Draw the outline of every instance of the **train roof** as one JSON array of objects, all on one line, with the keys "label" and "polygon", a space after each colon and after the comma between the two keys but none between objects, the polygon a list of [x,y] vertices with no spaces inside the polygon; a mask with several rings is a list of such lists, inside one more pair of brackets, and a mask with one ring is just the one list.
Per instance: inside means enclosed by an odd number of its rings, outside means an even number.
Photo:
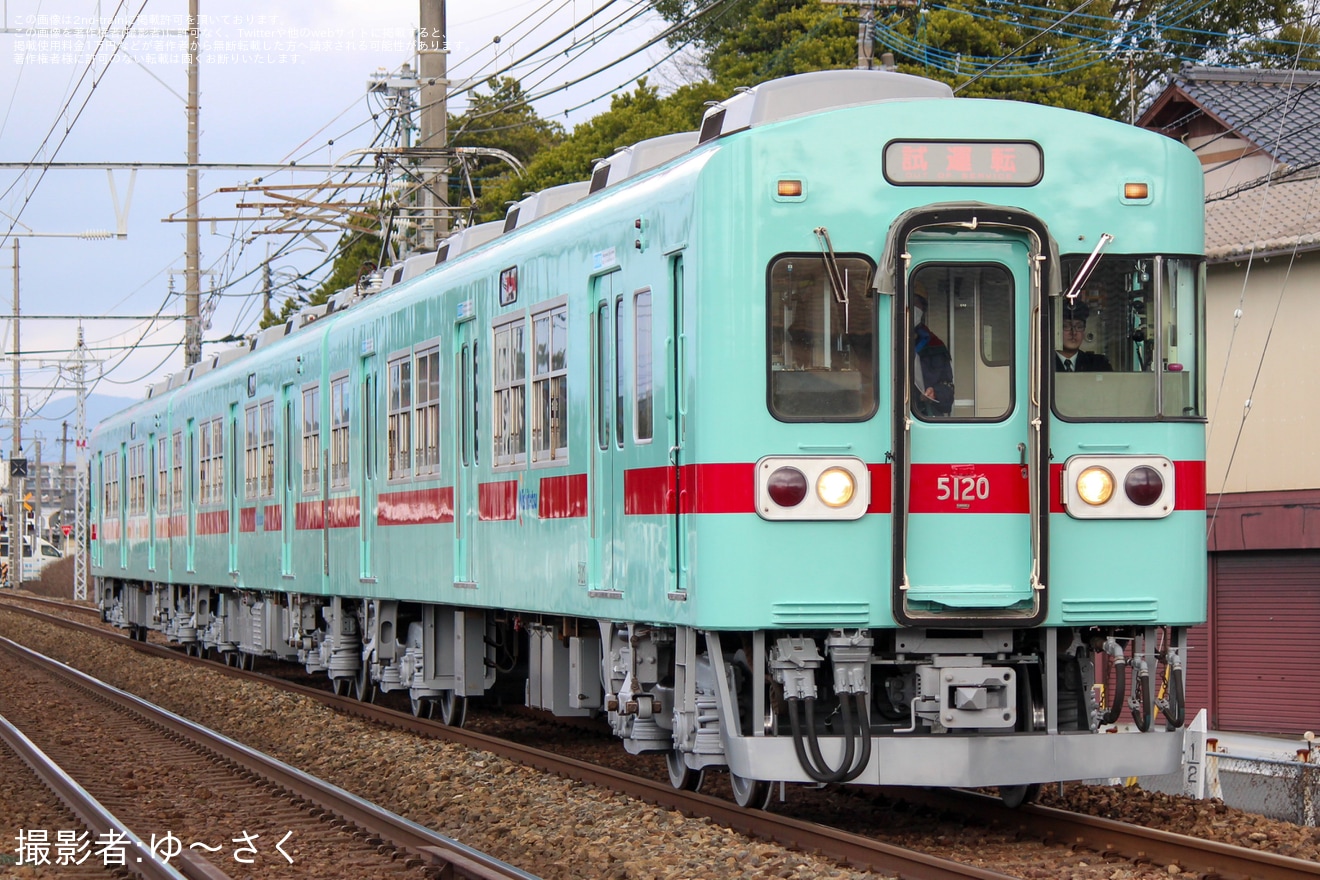
[{"label": "train roof", "polygon": [[842,107],[888,101],[954,97],[950,87],[940,82],[888,71],[832,70],[807,73],[764,82],[711,106],[704,115],[700,131],[681,132],[647,139],[621,149],[595,163],[590,180],[564,184],[526,195],[507,210],[505,219],[459,229],[439,243],[435,251],[416,255],[333,295],[326,304],[304,307],[283,324],[263,330],[249,345],[227,350],[150,387],[146,398],[154,399],[255,350],[268,348],[311,324],[333,316],[367,298],[418,277],[498,239],[620,183],[656,171],[706,143],[749,128]]}]

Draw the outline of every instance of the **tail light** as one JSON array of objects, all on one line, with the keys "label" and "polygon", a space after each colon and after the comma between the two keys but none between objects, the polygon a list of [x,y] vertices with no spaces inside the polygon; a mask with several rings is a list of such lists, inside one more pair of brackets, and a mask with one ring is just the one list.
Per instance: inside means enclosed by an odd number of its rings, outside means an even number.
[{"label": "tail light", "polygon": [[1154,504],[1159,500],[1164,488],[1163,479],[1155,469],[1149,466],[1143,465],[1130,470],[1124,481],[1124,488],[1127,496],[1133,503],[1143,507],[1148,507]]}]

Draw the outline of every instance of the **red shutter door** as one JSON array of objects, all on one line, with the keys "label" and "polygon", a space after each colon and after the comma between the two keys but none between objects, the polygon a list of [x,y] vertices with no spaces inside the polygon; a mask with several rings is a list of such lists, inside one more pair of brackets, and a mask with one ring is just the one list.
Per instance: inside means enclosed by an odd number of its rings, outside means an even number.
[{"label": "red shutter door", "polygon": [[1320,729],[1320,691],[1313,678],[1320,667],[1320,553],[1313,551],[1212,553],[1214,593],[1212,604],[1212,726],[1227,731],[1291,734]]}]

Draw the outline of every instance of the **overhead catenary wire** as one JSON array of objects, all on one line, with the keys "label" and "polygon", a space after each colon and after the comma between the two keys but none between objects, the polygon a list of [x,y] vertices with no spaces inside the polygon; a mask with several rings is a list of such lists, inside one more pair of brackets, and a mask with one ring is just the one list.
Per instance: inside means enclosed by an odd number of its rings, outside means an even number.
[{"label": "overhead catenary wire", "polygon": [[[1284,276],[1261,350],[1256,365],[1252,381],[1239,418],[1236,432],[1213,508],[1207,516],[1207,539],[1213,536],[1215,523],[1227,486],[1250,412],[1251,406],[1282,306],[1284,297],[1300,247],[1300,237],[1294,241]],[[1214,411],[1218,415],[1233,349],[1244,310],[1246,293],[1254,261],[1256,246],[1253,242],[1239,291],[1238,305],[1235,311]],[[1279,119],[1274,148],[1277,152],[1292,105],[1285,103]],[[1256,228],[1260,228],[1270,191],[1267,179],[1264,193],[1260,195]],[[1308,197],[1307,212],[1315,201],[1320,178],[1313,180]],[[1214,432],[1216,420],[1211,422],[1207,443],[1208,449]],[[1301,57],[1299,48],[1292,73],[1297,74]]]}]

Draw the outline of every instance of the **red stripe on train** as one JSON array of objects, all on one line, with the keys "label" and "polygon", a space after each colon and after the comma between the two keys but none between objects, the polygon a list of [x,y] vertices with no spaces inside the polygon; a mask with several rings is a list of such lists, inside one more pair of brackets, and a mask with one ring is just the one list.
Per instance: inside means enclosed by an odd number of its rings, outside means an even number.
[{"label": "red stripe on train", "polygon": [[538,496],[538,516],[543,519],[586,517],[587,513],[588,495],[587,474],[569,474],[571,475],[541,477]]},{"label": "red stripe on train", "polygon": [[947,463],[941,464],[915,463],[911,466],[908,490],[910,512],[916,514],[943,514],[966,513],[989,514],[1026,514],[1029,510],[1029,482],[1026,468],[1018,464],[967,463],[963,464]]},{"label": "red stripe on train", "polygon": [[[1204,461],[1196,460],[1174,461],[1174,510],[1194,511],[1206,509],[1206,466]],[[1050,464],[1050,513],[1066,513],[1061,499],[1064,464]]]},{"label": "red stripe on train", "polygon": [[267,505],[264,509],[263,526],[265,532],[277,532],[282,530],[282,506],[278,504]]},{"label": "red stripe on train", "polygon": [[518,509],[518,481],[506,481],[478,484],[478,495],[479,517],[481,521],[507,521],[517,519]]},{"label": "red stripe on train", "polygon": [[[671,515],[680,507],[683,513],[712,514],[755,513],[755,463],[721,463],[685,465],[678,469],[681,480],[678,503],[674,500],[675,467],[644,468],[626,471],[624,475],[624,507],[626,515]],[[887,464],[867,464],[871,480],[871,501],[867,513],[889,513],[892,509],[892,495],[890,485],[891,466]]]},{"label": "red stripe on train", "polygon": [[199,512],[196,516],[196,534],[203,535],[225,534],[229,532],[229,513],[226,509],[217,511]]},{"label": "red stripe on train", "polygon": [[324,503],[320,500],[299,502],[296,509],[295,520],[295,528],[299,530],[320,530],[328,523],[328,528],[344,528],[357,527],[360,523],[360,503],[358,497],[331,498]]},{"label": "red stripe on train", "polygon": [[384,526],[453,523],[454,517],[452,486],[439,488],[410,490],[384,493],[378,497],[376,510],[377,524]]},{"label": "red stripe on train", "polygon": [[1175,510],[1206,510],[1206,466],[1204,461],[1175,461],[1174,465],[1175,469],[1175,495],[1174,502]]}]

